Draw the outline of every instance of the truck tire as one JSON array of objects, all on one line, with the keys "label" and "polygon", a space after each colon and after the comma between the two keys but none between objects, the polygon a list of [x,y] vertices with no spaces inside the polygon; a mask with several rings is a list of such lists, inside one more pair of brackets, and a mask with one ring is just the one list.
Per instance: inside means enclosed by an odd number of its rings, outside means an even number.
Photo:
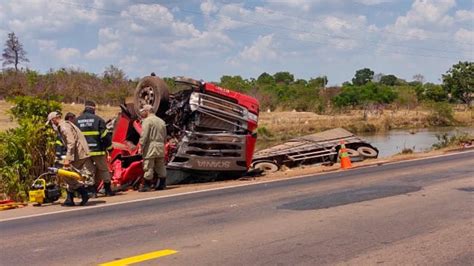
[{"label": "truck tire", "polygon": [[159,116],[165,113],[169,106],[169,92],[167,84],[161,79],[155,76],[148,76],[141,79],[137,86],[135,90],[134,97],[134,107],[137,114],[139,114],[139,110],[145,105],[151,105],[153,108],[153,112]]},{"label": "truck tire", "polygon": [[360,155],[360,153],[356,150],[348,148],[346,149],[349,157],[359,157]]},{"label": "truck tire", "polygon": [[260,169],[264,171],[266,173],[272,173],[277,172],[279,168],[276,164],[272,162],[268,162],[264,161],[265,162],[259,162],[255,163],[253,167],[256,169]]},{"label": "truck tire", "polygon": [[368,158],[377,158],[378,154],[377,151],[372,148],[366,146],[362,146],[357,149],[357,150],[363,157]]}]

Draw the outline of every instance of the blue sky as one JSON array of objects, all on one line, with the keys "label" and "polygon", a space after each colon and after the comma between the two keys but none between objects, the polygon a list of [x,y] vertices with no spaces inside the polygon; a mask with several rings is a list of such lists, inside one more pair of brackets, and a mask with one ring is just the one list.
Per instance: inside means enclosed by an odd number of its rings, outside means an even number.
[{"label": "blue sky", "polygon": [[223,75],[240,75],[245,78],[256,77],[263,72],[289,71],[299,79],[327,75],[331,86],[351,79],[357,69],[368,67],[377,73],[392,74],[408,80],[416,74],[424,74],[426,81],[439,82],[440,77],[457,61],[474,60],[474,17],[473,2],[469,0],[256,0],[247,1],[215,0],[198,1],[190,0],[92,0],[88,1],[72,0],[18,0],[14,1],[0,0],[0,42],[4,42],[8,33],[14,31],[24,45],[31,63],[24,66],[44,72],[51,68],[72,67],[101,74],[105,67],[112,64],[124,70],[131,79],[146,75],[153,71],[160,76],[185,76],[212,81],[216,81]]}]

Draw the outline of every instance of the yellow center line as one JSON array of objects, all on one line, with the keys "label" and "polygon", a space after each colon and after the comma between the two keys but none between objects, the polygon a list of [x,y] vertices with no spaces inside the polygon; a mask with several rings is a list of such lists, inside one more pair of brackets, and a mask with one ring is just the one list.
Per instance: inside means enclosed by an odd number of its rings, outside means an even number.
[{"label": "yellow center line", "polygon": [[164,250],[161,250],[143,254],[131,257],[113,261],[104,263],[103,264],[99,264],[99,266],[121,266],[128,265],[141,262],[148,260],[154,259],[165,256],[171,255],[176,253],[179,251],[168,249]]}]

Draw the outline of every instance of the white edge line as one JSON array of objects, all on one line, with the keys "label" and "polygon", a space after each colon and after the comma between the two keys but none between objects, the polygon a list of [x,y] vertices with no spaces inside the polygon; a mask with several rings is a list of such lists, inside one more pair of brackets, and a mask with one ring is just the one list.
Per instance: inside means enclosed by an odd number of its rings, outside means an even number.
[{"label": "white edge line", "polygon": [[[38,217],[55,214],[87,210],[99,208],[107,208],[107,207],[120,205],[138,202],[148,201],[158,199],[174,197],[214,191],[248,186],[277,182],[285,181],[291,179],[297,179],[326,174],[330,173],[332,172],[320,172],[316,173],[303,175],[273,180],[269,180],[265,181],[235,185],[213,188],[205,189],[196,191],[184,192],[175,194],[158,196],[151,197],[131,200],[100,205],[81,207],[66,210],[62,210],[44,213],[27,215],[23,216],[1,219],[0,223],[10,221],[31,218]],[[373,165],[361,166],[353,170],[369,167],[380,166],[385,165],[405,163],[415,161],[451,156],[468,153],[474,153],[474,151],[470,151],[466,151],[453,153],[444,154],[420,158],[405,160],[394,162],[382,162],[378,165],[375,161]]]}]

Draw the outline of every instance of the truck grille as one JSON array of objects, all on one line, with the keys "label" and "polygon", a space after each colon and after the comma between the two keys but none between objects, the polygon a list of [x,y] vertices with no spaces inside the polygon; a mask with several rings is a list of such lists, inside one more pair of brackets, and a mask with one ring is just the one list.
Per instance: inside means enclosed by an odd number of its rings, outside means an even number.
[{"label": "truck grille", "polygon": [[248,111],[243,107],[228,101],[212,96],[201,93],[194,92],[191,96],[190,101],[191,110],[196,111],[200,113],[197,122],[197,126],[228,131],[236,131],[240,129],[247,129]]}]

